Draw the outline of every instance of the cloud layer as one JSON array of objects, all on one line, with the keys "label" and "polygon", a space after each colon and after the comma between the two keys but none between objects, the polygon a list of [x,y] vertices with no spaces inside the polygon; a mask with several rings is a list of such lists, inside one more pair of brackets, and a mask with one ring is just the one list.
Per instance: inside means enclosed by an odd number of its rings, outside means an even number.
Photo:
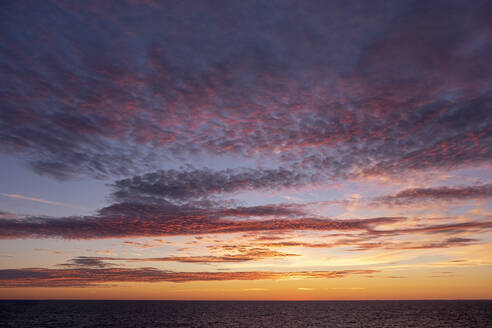
[{"label": "cloud layer", "polygon": [[238,220],[222,218],[223,213],[197,209],[176,213],[173,208],[145,207],[128,204],[119,204],[118,212],[113,212],[113,209],[103,209],[101,215],[97,216],[56,218],[33,217],[16,220],[5,218],[0,218],[0,238],[36,238],[59,237],[70,239],[87,239],[133,237],[148,236],[162,236],[225,233],[265,231],[285,231],[308,230],[316,231],[351,230],[369,230],[371,225],[391,223],[404,219],[397,217],[386,217],[363,219],[354,219],[340,220],[304,217],[289,219]]},{"label": "cloud layer", "polygon": [[[213,234],[222,233],[254,232],[315,231],[364,231],[370,235],[381,236],[390,236],[402,234],[429,233],[469,231],[486,231],[492,228],[492,221],[488,220],[459,222],[440,224],[428,223],[400,228],[396,227],[391,229],[378,227],[406,221],[406,217],[379,217],[363,219],[337,219],[310,217],[280,218],[268,218],[272,213],[268,211],[267,218],[237,219],[242,216],[251,217],[249,209],[245,207],[246,215],[240,208],[231,210],[227,209],[215,211],[207,209],[193,208],[163,207],[128,204],[118,204],[113,207],[102,209],[98,216],[56,218],[42,217],[13,218],[9,217],[0,217],[0,238],[4,239],[17,238],[40,238],[61,237],[67,239],[87,239],[110,238]],[[255,210],[253,214],[256,218],[260,214]]]},{"label": "cloud layer", "polygon": [[[242,159],[261,158],[293,171],[290,184],[298,184],[296,176],[321,172],[327,176],[398,174],[408,171],[432,168],[444,169],[491,162],[492,89],[491,22],[492,7],[489,1],[428,1],[424,4],[402,0],[398,1],[373,1],[364,4],[341,1],[269,1],[264,3],[232,1],[226,3],[170,2],[149,5],[144,2],[87,1],[83,3],[55,1],[37,3],[14,1],[4,4],[0,35],[5,46],[0,55],[2,81],[0,121],[0,150],[24,159],[36,173],[64,179],[79,175],[100,178],[132,175],[157,168],[168,159],[194,164],[198,154],[220,158],[230,155]],[[265,173],[253,172],[261,177],[250,187],[263,186],[262,179],[276,178]],[[198,179],[197,193],[206,191],[211,181]],[[174,172],[187,177],[188,172]]]},{"label": "cloud layer", "polygon": [[84,287],[122,282],[168,282],[181,283],[195,281],[215,281],[238,280],[273,280],[294,278],[313,279],[319,279],[342,278],[351,275],[369,275],[378,272],[377,270],[345,270],[337,271],[281,272],[249,271],[251,272],[178,272],[168,271],[151,268],[140,268],[134,269],[126,268],[60,269],[34,268],[27,268],[23,269],[12,269],[0,270],[0,288],[29,287]]}]

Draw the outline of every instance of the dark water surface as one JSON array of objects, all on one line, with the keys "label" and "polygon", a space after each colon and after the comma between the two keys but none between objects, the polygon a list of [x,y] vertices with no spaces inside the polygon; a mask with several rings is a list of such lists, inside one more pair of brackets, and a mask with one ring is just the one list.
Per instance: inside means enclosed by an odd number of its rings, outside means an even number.
[{"label": "dark water surface", "polygon": [[0,301],[0,327],[177,327],[332,327],[443,327],[492,327],[492,301],[362,301],[346,302],[342,301],[310,302],[271,302],[209,301],[205,302],[193,301]]}]

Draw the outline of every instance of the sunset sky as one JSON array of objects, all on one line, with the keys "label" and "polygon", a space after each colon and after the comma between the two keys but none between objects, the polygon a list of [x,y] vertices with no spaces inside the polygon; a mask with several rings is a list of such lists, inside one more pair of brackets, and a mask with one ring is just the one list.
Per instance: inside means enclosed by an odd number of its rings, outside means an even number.
[{"label": "sunset sky", "polygon": [[310,1],[271,0],[259,1],[185,1],[120,0],[111,1],[3,0],[0,9],[0,299],[225,299],[229,300],[462,299],[492,299],[492,3],[488,1]]}]

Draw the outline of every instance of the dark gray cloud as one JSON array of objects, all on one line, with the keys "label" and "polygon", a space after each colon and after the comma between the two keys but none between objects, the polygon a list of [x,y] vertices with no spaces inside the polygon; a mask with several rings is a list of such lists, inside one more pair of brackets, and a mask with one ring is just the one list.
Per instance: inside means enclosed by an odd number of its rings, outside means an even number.
[{"label": "dark gray cloud", "polygon": [[172,201],[182,201],[187,202],[192,199],[203,199],[212,196],[241,191],[266,190],[298,187],[314,181],[313,177],[290,170],[284,169],[245,169],[227,169],[218,171],[206,169],[162,170],[127,179],[119,180],[112,185],[114,189],[112,196],[117,201],[123,202],[140,201],[148,202],[165,200]]},{"label": "dark gray cloud", "polygon": [[82,256],[78,256],[78,257],[71,259],[68,263],[60,264],[59,266],[71,267],[90,268],[104,268],[114,266],[110,263],[106,262],[103,258],[93,257]]},{"label": "dark gray cloud", "polygon": [[0,36],[3,42],[0,54],[0,150],[22,158],[38,173],[64,179],[79,175],[99,178],[134,175],[159,168],[166,158],[193,163],[196,155],[233,156],[237,159],[266,158],[285,168],[309,174],[316,170],[331,178],[357,174],[400,174],[405,171],[432,168],[444,169],[490,162],[492,97],[492,39],[490,35],[492,7],[489,1],[428,1],[424,3],[402,0],[359,2],[335,1],[304,1],[224,2],[206,1],[166,2],[153,4],[119,1],[3,1],[0,19]]},{"label": "dark gray cloud", "polygon": [[374,203],[379,204],[381,203],[391,205],[399,205],[397,206],[413,204],[417,202],[440,201],[471,200],[469,199],[484,199],[492,197],[492,184],[485,184],[483,185],[455,187],[416,188],[406,189],[392,195],[384,196],[375,199]]}]

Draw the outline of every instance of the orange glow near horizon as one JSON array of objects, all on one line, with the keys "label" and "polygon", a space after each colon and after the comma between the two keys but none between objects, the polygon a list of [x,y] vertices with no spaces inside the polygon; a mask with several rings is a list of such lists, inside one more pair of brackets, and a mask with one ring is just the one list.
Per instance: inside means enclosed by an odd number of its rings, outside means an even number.
[{"label": "orange glow near horizon", "polygon": [[390,278],[385,277],[363,278],[318,279],[287,281],[258,280],[253,282],[235,281],[207,282],[169,283],[119,283],[115,286],[101,287],[71,288],[21,288],[3,289],[1,299],[89,299],[98,300],[110,299],[133,300],[410,300],[433,299],[489,299],[492,292],[490,277],[492,273],[492,268],[488,268],[485,272],[461,272],[460,277],[453,276],[448,277],[432,278],[424,272],[419,272],[412,277]]}]

